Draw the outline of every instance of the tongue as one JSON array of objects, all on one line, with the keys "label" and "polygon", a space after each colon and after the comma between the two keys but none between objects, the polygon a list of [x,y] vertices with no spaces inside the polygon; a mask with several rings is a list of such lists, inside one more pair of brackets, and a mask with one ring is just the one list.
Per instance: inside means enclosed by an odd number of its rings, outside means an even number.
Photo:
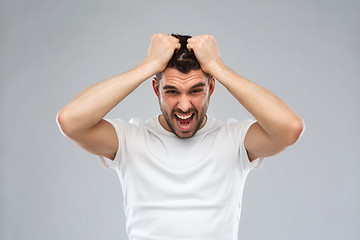
[{"label": "tongue", "polygon": [[182,119],[178,118],[179,121],[181,125],[188,125],[190,123],[191,117],[190,117],[186,119]]}]

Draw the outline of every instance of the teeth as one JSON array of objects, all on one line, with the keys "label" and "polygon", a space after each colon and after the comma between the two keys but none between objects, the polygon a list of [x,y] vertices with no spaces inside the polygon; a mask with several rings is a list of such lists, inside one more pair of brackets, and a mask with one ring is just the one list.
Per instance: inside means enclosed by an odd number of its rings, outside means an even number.
[{"label": "teeth", "polygon": [[186,119],[192,116],[192,113],[189,113],[191,114],[181,116],[181,115],[176,114],[177,117],[181,119]]}]

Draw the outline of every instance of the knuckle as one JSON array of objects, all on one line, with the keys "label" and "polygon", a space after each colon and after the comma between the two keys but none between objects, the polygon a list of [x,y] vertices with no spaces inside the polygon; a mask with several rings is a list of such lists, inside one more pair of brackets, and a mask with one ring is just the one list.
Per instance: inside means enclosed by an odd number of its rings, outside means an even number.
[{"label": "knuckle", "polygon": [[155,38],[162,38],[163,36],[163,34],[161,33],[157,33],[152,36]]}]

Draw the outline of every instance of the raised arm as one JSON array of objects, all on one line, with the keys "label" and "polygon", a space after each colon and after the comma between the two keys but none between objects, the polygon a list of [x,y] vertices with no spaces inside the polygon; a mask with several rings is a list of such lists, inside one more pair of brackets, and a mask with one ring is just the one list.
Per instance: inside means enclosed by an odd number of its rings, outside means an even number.
[{"label": "raised arm", "polygon": [[62,132],[71,139],[86,150],[94,154],[105,156],[111,159],[114,159],[118,146],[118,140],[114,129],[111,124],[104,120],[104,116],[142,83],[153,75],[164,70],[174,51],[180,47],[178,39],[164,34],[155,34],[152,38],[146,59],[138,66],[127,72],[96,84],[84,90],[78,95],[67,105],[58,112],[57,119],[58,124]]},{"label": "raised arm", "polygon": [[214,77],[246,108],[248,112],[254,116],[257,122],[251,126],[245,138],[245,147],[247,150],[250,161],[260,157],[265,157],[273,155],[283,150],[288,146],[294,144],[300,136],[304,127],[302,119],[292,110],[278,97],[269,91],[262,87],[238,75],[225,66],[221,60],[219,55],[219,51],[214,37],[210,35],[203,35],[194,37],[188,40],[188,48],[193,49],[202,69]]}]

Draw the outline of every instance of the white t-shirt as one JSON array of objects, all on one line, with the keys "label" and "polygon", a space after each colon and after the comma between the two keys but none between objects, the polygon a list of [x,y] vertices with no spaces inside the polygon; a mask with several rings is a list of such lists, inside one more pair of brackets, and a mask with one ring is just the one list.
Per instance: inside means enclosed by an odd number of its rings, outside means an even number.
[{"label": "white t-shirt", "polygon": [[160,124],[157,117],[144,122],[137,119],[131,119],[128,123],[118,119],[114,120],[108,120],[115,128],[119,141],[118,151],[113,161],[104,157],[100,156],[100,160],[105,168],[113,168],[117,171],[121,184],[124,197],[124,208],[126,219],[126,230],[130,240],[237,240],[243,189],[246,177],[251,169],[259,168],[262,163],[263,159],[256,159],[253,163],[249,161],[244,145],[244,140],[247,130],[256,121],[252,120],[241,121],[231,120],[223,122],[208,116],[206,124],[192,138],[182,139],[164,129]]}]

